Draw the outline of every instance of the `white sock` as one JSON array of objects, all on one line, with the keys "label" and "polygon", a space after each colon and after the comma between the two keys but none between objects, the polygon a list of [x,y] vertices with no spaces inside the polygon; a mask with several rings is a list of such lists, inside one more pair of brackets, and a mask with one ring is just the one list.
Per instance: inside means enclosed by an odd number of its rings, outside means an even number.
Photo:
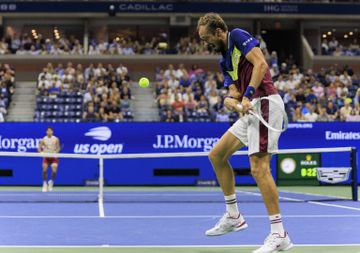
[{"label": "white sock", "polygon": [[284,229],[282,221],[281,214],[274,214],[276,215],[271,215],[269,216],[271,228],[271,233],[280,233],[278,234],[283,235],[285,231],[284,230]]},{"label": "white sock", "polygon": [[47,182],[45,181],[43,181],[43,185],[47,184]]},{"label": "white sock", "polygon": [[234,195],[224,196],[226,205],[226,210],[232,218],[233,217],[238,217],[239,215],[239,211],[237,205],[236,194],[232,194]]}]

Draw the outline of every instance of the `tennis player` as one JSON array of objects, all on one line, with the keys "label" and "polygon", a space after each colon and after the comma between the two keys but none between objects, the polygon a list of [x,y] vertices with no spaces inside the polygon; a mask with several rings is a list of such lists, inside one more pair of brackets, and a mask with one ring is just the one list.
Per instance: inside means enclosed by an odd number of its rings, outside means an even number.
[{"label": "tennis player", "polygon": [[[58,167],[59,161],[57,158],[53,157],[45,157],[43,158],[42,167],[42,173],[43,183],[42,192],[52,191]],[[50,126],[46,130],[46,136],[40,141],[38,149],[38,152],[51,153],[59,153],[60,149],[60,145],[59,140],[56,136],[53,135],[53,130]],[[50,166],[52,171],[51,174],[51,179],[50,179],[47,184],[47,171],[49,166]]]},{"label": "tennis player", "polygon": [[[248,225],[238,209],[236,196],[233,170],[228,160],[233,153],[244,146],[248,146],[251,169],[252,174],[261,192],[270,219],[271,231],[261,247],[253,252],[258,253],[269,253],[291,249],[293,245],[287,233],[284,229],[279,207],[278,192],[270,171],[271,154],[277,152],[280,133],[270,131],[253,116],[248,114],[252,107],[251,101],[264,97],[269,97],[283,107],[283,102],[274,86],[267,63],[256,39],[247,32],[239,28],[229,31],[223,19],[217,13],[208,13],[199,19],[197,28],[200,38],[216,51],[222,54],[220,64],[224,77],[224,86],[228,88],[228,94],[223,101],[227,108],[244,114],[221,138],[211,151],[209,157],[212,164],[225,197],[226,212],[217,224],[212,228],[206,231],[206,235],[215,236],[245,229]],[[278,128],[282,126],[282,110],[267,100],[262,100],[261,109],[264,118],[272,126]]]}]

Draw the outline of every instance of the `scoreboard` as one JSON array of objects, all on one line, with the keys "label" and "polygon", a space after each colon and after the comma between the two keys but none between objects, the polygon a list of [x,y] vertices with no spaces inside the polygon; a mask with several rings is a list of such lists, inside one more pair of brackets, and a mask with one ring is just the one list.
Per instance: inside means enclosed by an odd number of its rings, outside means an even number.
[{"label": "scoreboard", "polygon": [[277,154],[277,183],[279,186],[294,185],[319,185],[319,181],[317,180],[316,169],[317,167],[321,167],[321,153],[306,153],[302,154]]}]

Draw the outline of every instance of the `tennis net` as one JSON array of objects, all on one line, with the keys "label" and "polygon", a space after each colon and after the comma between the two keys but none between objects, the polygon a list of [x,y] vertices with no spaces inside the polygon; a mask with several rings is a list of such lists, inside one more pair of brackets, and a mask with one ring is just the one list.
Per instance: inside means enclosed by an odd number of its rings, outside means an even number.
[{"label": "tennis net", "polygon": [[[211,169],[210,162],[207,169],[212,177],[203,180],[201,172],[186,176],[187,186],[179,186],[178,180],[171,181],[168,176],[158,175],[159,168],[152,168],[150,174],[154,177],[146,184],[151,186],[144,187],[145,183],[140,182],[130,188],[133,182],[117,184],[117,178],[124,178],[129,170],[136,178],[136,167],[157,161],[155,164],[163,163],[170,167],[169,162],[176,158],[176,173],[170,176],[172,178],[184,177],[178,173],[181,166],[181,161],[190,161],[197,164],[207,158],[208,152],[178,153],[135,154],[105,155],[51,154],[51,156],[60,158],[60,162],[57,182],[61,184],[64,177],[74,177],[74,181],[65,180],[70,186],[55,186],[54,192],[42,193],[40,188],[41,180],[41,158],[50,154],[8,152],[0,152],[0,162],[3,168],[11,168],[11,164],[21,160],[38,180],[39,186],[24,186],[14,185],[11,178],[19,177],[16,170],[11,173],[12,177],[4,178],[2,185],[9,184],[0,188],[0,202],[35,202],[44,203],[53,202],[76,203],[102,203],[106,202],[119,203],[133,203],[142,202],[163,203],[174,202],[178,203],[185,202],[201,203],[208,202],[223,202],[223,197],[216,183],[215,175]],[[280,190],[280,201],[289,202],[323,201],[342,200],[357,200],[358,196],[356,149],[348,147],[341,148],[295,149],[279,150],[278,154],[274,155],[271,163],[272,171]],[[252,184],[248,163],[247,151],[238,151],[231,160],[235,171],[237,185],[249,184],[237,187],[238,202],[258,202],[262,201],[260,193]],[[351,172],[348,179],[335,185],[320,182],[317,177],[317,167],[328,168],[349,168]],[[158,176],[163,180],[169,180],[168,185],[175,181],[176,186],[158,186],[159,181]],[[125,168],[130,164],[123,161],[130,160],[135,164],[133,168]],[[21,181],[26,185],[26,178]],[[193,167],[192,171],[198,169]],[[83,186],[73,186],[79,184]]]}]

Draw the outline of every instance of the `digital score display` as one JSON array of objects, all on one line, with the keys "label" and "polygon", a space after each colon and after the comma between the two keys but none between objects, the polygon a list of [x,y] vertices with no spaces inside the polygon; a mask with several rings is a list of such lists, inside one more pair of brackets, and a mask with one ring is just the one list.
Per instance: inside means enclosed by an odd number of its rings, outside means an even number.
[{"label": "digital score display", "polygon": [[302,154],[277,154],[277,185],[320,185],[317,179],[316,168],[321,166],[321,153],[306,153]]}]

